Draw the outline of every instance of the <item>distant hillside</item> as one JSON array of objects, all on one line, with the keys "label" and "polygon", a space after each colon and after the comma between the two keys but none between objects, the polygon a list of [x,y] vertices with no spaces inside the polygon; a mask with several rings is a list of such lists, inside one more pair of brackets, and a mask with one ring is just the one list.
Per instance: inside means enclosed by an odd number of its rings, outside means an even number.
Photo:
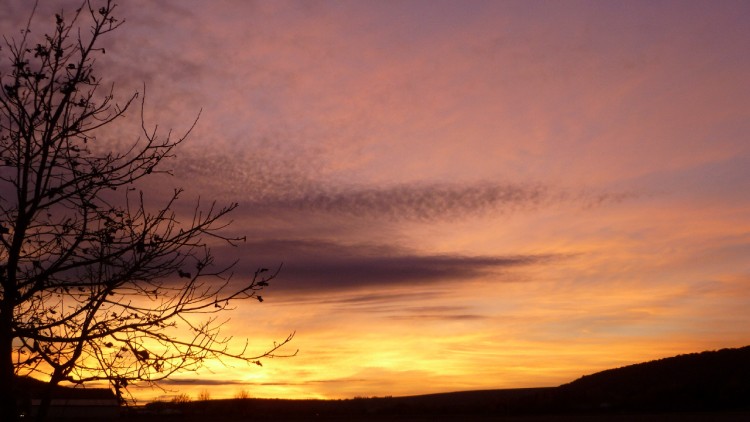
[{"label": "distant hillside", "polygon": [[[597,420],[603,415],[617,416],[635,413],[641,421],[643,415],[671,413],[679,420],[750,420],[750,346],[737,349],[729,349],[685,355],[603,371],[558,387],[472,391],[401,397],[361,398],[345,400],[307,400],[243,399],[200,401],[180,404],[170,403],[153,403],[132,416],[132,420],[200,421],[221,416],[225,422],[245,420],[249,414],[257,421],[348,420],[372,421],[389,420],[493,420],[498,417],[528,417],[532,420],[546,420],[544,415],[567,415],[575,420],[575,415],[590,414]],[[699,419],[684,419],[692,412],[698,412]]]},{"label": "distant hillside", "polygon": [[737,409],[750,407],[750,346],[736,349],[726,349],[683,355],[604,371],[586,376],[557,388],[561,401],[580,408],[605,408],[631,410],[690,410]]}]

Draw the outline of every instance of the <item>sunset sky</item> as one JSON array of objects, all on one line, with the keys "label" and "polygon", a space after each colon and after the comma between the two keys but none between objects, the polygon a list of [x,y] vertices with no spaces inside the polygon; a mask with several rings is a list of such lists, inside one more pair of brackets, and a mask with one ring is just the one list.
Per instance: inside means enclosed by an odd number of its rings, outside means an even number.
[{"label": "sunset sky", "polygon": [[[119,98],[147,86],[146,117],[149,123],[184,132],[201,111],[197,128],[168,165],[176,176],[157,180],[154,188],[184,186],[186,205],[197,199],[239,203],[231,230],[249,237],[239,248],[219,246],[213,251],[225,262],[240,259],[234,277],[247,279],[257,267],[284,267],[260,303],[240,303],[225,330],[241,343],[247,337],[257,352],[297,331],[288,351],[300,350],[295,358],[266,360],[263,367],[211,362],[199,373],[185,373],[164,384],[167,391],[139,391],[141,399],[209,391],[212,398],[232,397],[244,389],[252,397],[325,398],[418,394],[460,390],[552,386],[604,369],[683,353],[750,345],[750,1],[275,1],[121,0],[115,14],[126,24],[103,41],[107,53],[98,59],[99,76],[115,85]],[[17,33],[29,16],[31,1],[5,0],[0,5],[0,33]],[[72,12],[81,2],[41,0],[32,28],[47,32],[60,8]],[[138,137],[138,126],[125,119],[115,133],[127,139]]]}]

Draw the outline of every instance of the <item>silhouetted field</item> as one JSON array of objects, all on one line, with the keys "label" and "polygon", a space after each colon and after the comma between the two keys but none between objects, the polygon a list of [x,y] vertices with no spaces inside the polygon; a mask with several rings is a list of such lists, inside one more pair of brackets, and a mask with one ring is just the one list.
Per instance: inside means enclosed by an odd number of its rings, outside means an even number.
[{"label": "silhouetted field", "polygon": [[171,409],[175,413],[159,411],[152,413],[141,413],[123,417],[124,421],[196,422],[213,421],[232,422],[259,421],[263,422],[278,421],[300,422],[305,421],[362,421],[366,422],[385,421],[437,422],[444,421],[501,421],[514,422],[557,421],[561,422],[574,421],[590,422],[603,421],[661,421],[665,422],[678,421],[692,422],[707,421],[746,422],[750,420],[750,411],[660,412],[614,412],[606,410],[592,411],[563,411],[559,413],[549,410],[530,409],[526,412],[510,412],[490,406],[465,408],[461,405],[422,401],[415,403],[409,400],[365,399],[322,401],[300,400],[247,400],[229,401],[206,406],[199,402],[179,410]]}]

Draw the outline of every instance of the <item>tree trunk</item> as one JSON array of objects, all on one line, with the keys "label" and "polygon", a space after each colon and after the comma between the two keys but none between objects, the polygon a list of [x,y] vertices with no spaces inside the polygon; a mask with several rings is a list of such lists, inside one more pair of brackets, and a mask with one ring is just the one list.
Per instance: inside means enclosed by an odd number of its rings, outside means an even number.
[{"label": "tree trunk", "polygon": [[43,390],[40,399],[40,404],[38,408],[35,421],[38,422],[42,422],[46,420],[49,414],[53,394],[62,379],[57,370],[53,374],[49,382]]},{"label": "tree trunk", "polygon": [[0,422],[8,422],[15,421],[17,417],[17,413],[16,392],[14,391],[15,381],[15,376],[12,355],[12,332],[11,328],[12,312],[8,312],[6,304],[4,302],[0,311]]},{"label": "tree trunk", "polygon": [[38,422],[42,422],[46,420],[49,413],[52,397],[52,393],[55,387],[54,385],[49,384],[42,392],[40,403],[37,409],[35,421]]}]

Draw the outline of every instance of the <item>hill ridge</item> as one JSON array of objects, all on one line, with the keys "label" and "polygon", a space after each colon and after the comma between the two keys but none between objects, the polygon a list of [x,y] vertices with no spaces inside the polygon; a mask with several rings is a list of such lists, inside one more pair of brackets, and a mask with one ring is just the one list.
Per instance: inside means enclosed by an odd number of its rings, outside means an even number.
[{"label": "hill ridge", "polygon": [[581,414],[663,413],[698,412],[712,414],[719,412],[739,412],[742,418],[750,414],[750,346],[734,349],[724,349],[679,355],[602,371],[584,376],[569,383],[553,387],[463,391],[396,397],[379,397],[336,400],[232,399],[179,404],[165,403],[154,403],[147,407],[154,413],[177,410],[185,415],[222,415],[232,420],[250,414],[262,420],[375,420],[396,420],[413,417],[428,417],[432,420],[458,420],[458,416],[487,417],[522,415]]}]

